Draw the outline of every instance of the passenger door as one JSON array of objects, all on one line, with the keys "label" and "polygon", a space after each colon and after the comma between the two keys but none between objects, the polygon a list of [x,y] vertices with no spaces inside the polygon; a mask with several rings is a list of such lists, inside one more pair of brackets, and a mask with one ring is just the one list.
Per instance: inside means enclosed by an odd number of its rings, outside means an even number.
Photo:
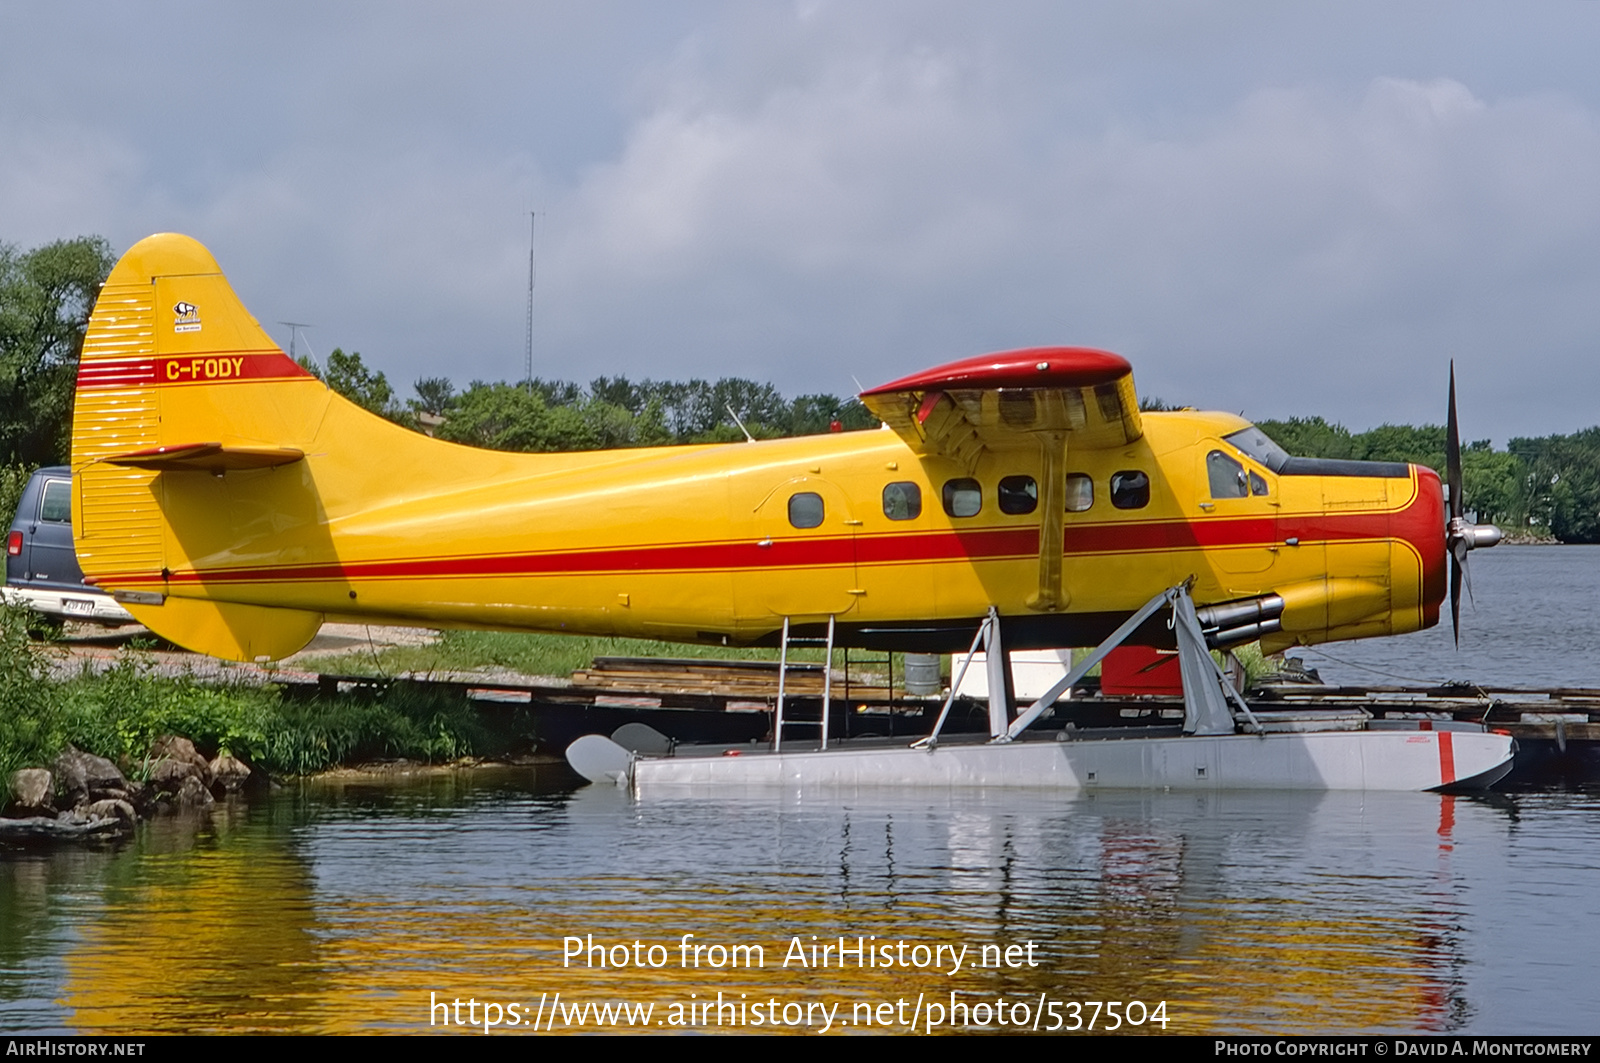
[{"label": "passenger door", "polygon": [[[757,497],[747,526],[755,552],[740,552],[751,561],[735,573],[735,606],[740,620],[768,620],[785,616],[816,620],[850,611],[859,596],[854,542],[859,524],[842,489],[818,476],[809,474],[783,481]],[[754,491],[736,490],[735,497],[750,498]]]}]

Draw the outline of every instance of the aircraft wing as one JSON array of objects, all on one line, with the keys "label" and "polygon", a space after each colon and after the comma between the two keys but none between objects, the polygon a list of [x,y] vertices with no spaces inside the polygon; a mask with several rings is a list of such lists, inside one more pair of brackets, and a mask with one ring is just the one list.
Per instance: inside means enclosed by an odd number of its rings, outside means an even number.
[{"label": "aircraft wing", "polygon": [[908,376],[862,393],[861,401],[919,453],[948,457],[973,470],[982,451],[1034,448],[1052,437],[1075,448],[1121,447],[1143,435],[1130,363],[1115,354],[1086,348],[1032,348],[970,358]]},{"label": "aircraft wing", "polygon": [[1109,352],[1083,348],[1031,348],[965,359],[900,379],[861,393],[862,402],[921,455],[951,458],[973,474],[984,451],[1037,450],[1041,457],[1038,591],[1027,600],[1030,608],[1044,612],[1064,610],[1070,605],[1063,586],[1065,458],[1068,449],[1122,447],[1142,436],[1142,425],[1129,362]]}]

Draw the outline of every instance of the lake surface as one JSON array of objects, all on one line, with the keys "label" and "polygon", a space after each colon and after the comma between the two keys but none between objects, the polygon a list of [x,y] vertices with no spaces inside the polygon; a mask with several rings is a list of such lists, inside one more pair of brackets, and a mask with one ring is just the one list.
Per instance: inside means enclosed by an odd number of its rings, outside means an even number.
[{"label": "lake surface", "polygon": [[[1062,1027],[1111,1024],[1108,1001],[1124,1031],[1215,1033],[1411,1032],[1594,1034],[1595,957],[1600,955],[1600,794],[1549,792],[1463,798],[1424,794],[965,794],[856,791],[818,798],[769,793],[635,800],[612,788],[573,788],[565,773],[501,770],[432,777],[404,785],[363,781],[306,783],[202,816],[155,819],[119,848],[0,854],[0,1031],[39,1033],[428,1032],[478,1022],[497,1017],[496,1036],[584,1027],[626,1030],[624,1015],[573,1010],[593,1003],[652,1007],[627,1013],[648,1030],[844,1032]],[[1587,659],[1600,587],[1600,549],[1504,548],[1472,557],[1478,611],[1465,610],[1461,656],[1441,631],[1304,653],[1328,680],[1367,683],[1466,677],[1480,682],[1600,686]]]},{"label": "lake surface", "polygon": [[1459,650],[1452,637],[1448,601],[1442,608],[1442,623],[1432,629],[1391,638],[1338,643],[1292,650],[1327,681],[1350,685],[1404,685],[1455,680],[1528,687],[1600,687],[1600,546],[1501,547],[1468,554],[1472,597],[1463,596]]}]

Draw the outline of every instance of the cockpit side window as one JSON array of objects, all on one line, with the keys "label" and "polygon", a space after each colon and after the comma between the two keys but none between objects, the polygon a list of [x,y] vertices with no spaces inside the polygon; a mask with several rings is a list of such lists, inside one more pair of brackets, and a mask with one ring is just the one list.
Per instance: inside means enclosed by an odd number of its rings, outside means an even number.
[{"label": "cockpit side window", "polygon": [[1213,450],[1208,454],[1206,464],[1211,498],[1243,498],[1250,496],[1250,485],[1243,466],[1220,450]]},{"label": "cockpit side window", "polygon": [[1223,436],[1224,440],[1246,455],[1254,459],[1275,473],[1282,472],[1285,463],[1290,460],[1290,455],[1258,428],[1252,425],[1245,429]]}]

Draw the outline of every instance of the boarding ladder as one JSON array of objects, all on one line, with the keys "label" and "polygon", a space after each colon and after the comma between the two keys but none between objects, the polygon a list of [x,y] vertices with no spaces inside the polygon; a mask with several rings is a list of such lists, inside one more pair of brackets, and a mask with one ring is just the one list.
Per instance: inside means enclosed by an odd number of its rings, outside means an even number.
[{"label": "boarding ladder", "polygon": [[[820,727],[820,748],[826,750],[828,742],[831,698],[831,679],[836,617],[829,615],[826,637],[791,636],[791,624],[789,616],[784,618],[781,632],[779,677],[773,729],[772,751],[780,752],[784,727]],[[796,720],[785,721],[784,714],[789,653],[792,647],[825,646],[824,679],[820,721]]]}]

